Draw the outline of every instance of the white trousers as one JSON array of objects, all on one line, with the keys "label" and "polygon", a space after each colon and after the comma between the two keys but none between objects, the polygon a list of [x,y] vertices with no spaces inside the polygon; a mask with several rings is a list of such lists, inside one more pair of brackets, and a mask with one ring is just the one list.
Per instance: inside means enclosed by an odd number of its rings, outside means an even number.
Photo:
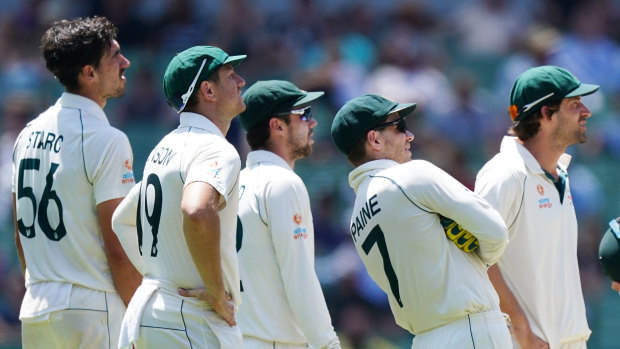
[{"label": "white trousers", "polygon": [[210,349],[242,349],[242,335],[238,326],[231,327],[213,310],[199,303],[161,289],[154,292],[146,304],[141,315],[140,327],[138,339],[135,343],[135,349],[150,348],[188,348],[197,349],[201,348]]},{"label": "white trousers", "polygon": [[27,321],[22,321],[22,346],[27,349],[34,348],[76,348],[117,349],[120,327],[125,309],[123,302],[117,293],[99,291],[73,285],[71,291],[69,303],[69,308],[52,312],[44,320],[31,322]]},{"label": "white trousers", "polygon": [[511,338],[504,315],[499,311],[491,311],[487,312],[470,314],[448,324],[417,335],[413,338],[412,349],[433,349],[440,348],[463,349],[505,349],[513,347]]},{"label": "white trousers", "polygon": [[307,344],[294,344],[277,342],[271,341],[267,341],[253,337],[247,336],[243,336],[243,349],[307,349],[311,347]]}]

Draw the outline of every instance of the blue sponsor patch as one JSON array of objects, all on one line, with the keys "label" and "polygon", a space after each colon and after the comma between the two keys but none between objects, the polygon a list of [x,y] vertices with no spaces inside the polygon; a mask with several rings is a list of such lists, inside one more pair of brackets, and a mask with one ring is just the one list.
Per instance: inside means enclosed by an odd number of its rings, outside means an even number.
[{"label": "blue sponsor patch", "polygon": [[297,227],[293,232],[294,234],[294,239],[299,239],[301,238],[306,239],[308,235],[307,232],[306,228]]},{"label": "blue sponsor patch", "polygon": [[552,204],[549,198],[541,198],[543,199],[539,199],[539,208],[551,208],[552,206]]}]

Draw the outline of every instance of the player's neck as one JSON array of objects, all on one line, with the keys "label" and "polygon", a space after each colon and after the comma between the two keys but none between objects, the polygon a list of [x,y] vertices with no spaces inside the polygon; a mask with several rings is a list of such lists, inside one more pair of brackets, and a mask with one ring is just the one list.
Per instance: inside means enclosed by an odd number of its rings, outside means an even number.
[{"label": "player's neck", "polygon": [[86,88],[82,87],[81,89],[71,91],[67,90],[67,92],[82,96],[88,98],[92,100],[96,103],[103,109],[105,107],[107,100],[106,98],[102,98],[98,92],[91,89]]},{"label": "player's neck", "polygon": [[522,142],[523,146],[532,154],[542,168],[546,171],[552,174],[556,173],[557,164],[559,159],[566,149],[553,144],[551,143],[549,138],[536,136],[535,137],[526,141]]},{"label": "player's neck", "polygon": [[201,115],[208,119],[215,124],[215,125],[221,132],[225,137],[230,127],[231,122],[234,117],[223,115],[211,104],[199,103],[195,110],[186,110],[189,112],[193,112]]},{"label": "player's neck", "polygon": [[277,155],[283,159],[291,168],[292,169],[294,169],[294,167],[296,159],[293,158],[290,153],[287,149],[283,144],[279,144],[276,142],[272,142],[272,144],[265,150],[267,150]]}]

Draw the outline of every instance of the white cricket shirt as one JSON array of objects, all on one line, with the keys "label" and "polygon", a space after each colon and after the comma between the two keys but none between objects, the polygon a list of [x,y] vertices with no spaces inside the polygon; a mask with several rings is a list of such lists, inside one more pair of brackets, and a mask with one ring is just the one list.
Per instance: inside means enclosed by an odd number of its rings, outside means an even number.
[{"label": "white cricket shirt", "polygon": [[[588,328],[577,260],[577,223],[569,184],[567,179],[562,203],[558,191],[531,153],[513,137],[505,136],[501,144],[500,152],[486,164],[477,175],[475,191],[483,197],[498,210],[509,228],[510,244],[498,265],[507,284],[515,296],[528,319],[533,332],[554,348],[562,343],[582,339],[587,340],[591,332]],[[559,167],[565,172],[571,158],[565,153],[558,162]]]},{"label": "white cricket shirt", "polygon": [[319,282],[314,269],[314,236],[313,223],[308,193],[301,179],[293,171],[283,158],[269,151],[258,150],[248,153],[245,169],[240,174],[240,194],[239,215],[241,223],[238,236],[239,259],[244,303],[239,312],[237,320],[244,335],[266,340],[287,343],[309,343],[315,348],[320,348],[337,339]]},{"label": "white cricket shirt", "polygon": [[[180,124],[178,128],[167,135],[157,144],[148,157],[140,186],[139,205],[124,203],[118,208],[124,211],[138,206],[140,220],[137,224],[138,238],[141,254],[142,272],[145,278],[163,281],[162,284],[191,289],[205,287],[188,249],[183,231],[181,202],[184,186],[197,181],[209,183],[221,194],[221,200],[225,203],[225,207],[219,211],[220,225],[220,236],[222,274],[225,288],[237,306],[241,301],[239,293],[239,273],[235,246],[238,203],[238,180],[240,168],[240,159],[236,150],[213,123],[204,116],[189,112],[182,112],[180,116]],[[130,213],[117,210],[114,220],[121,221]],[[121,242],[126,250],[138,247],[129,243],[123,238]],[[135,200],[135,195],[130,195],[125,200]],[[135,255],[135,250],[126,252],[129,256]]]},{"label": "white cricket shirt", "polygon": [[[357,194],[351,220],[350,232],[357,250],[369,274],[388,296],[389,303],[397,324],[414,334],[418,334],[449,323],[469,314],[499,309],[498,297],[487,275],[487,266],[493,264],[503,252],[507,243],[507,230],[499,214],[486,202],[442,170],[426,161],[414,160],[401,164],[391,160],[374,160],[355,168],[349,175],[349,183]],[[472,253],[465,253],[447,238],[441,225],[439,215],[451,218],[478,238],[480,247]]]},{"label": "white cricket shirt", "polygon": [[101,291],[116,292],[103,248],[103,243],[96,209],[97,205],[108,200],[124,197],[134,185],[132,168],[133,156],[128,139],[122,132],[110,126],[103,109],[91,99],[70,93],[63,93],[55,104],[26,125],[20,134],[14,146],[12,188],[17,200],[17,216],[21,242],[27,266],[26,275],[27,299],[38,303],[28,310],[28,306],[22,308],[22,318],[64,308],[66,302],[57,298],[68,297],[69,288],[61,287],[63,294],[46,304],[41,298],[47,291],[38,289],[37,283],[57,291],[59,283],[79,285]]}]

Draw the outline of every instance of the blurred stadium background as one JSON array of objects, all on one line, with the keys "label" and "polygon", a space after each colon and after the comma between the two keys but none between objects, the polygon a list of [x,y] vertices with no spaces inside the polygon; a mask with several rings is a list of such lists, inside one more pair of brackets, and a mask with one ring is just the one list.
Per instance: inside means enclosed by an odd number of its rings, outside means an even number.
[{"label": "blurred stadium background", "polygon": [[[328,131],[334,114],[346,100],[364,93],[378,93],[402,102],[418,102],[418,108],[408,127],[416,136],[412,147],[414,158],[432,161],[472,189],[477,171],[499,148],[500,139],[510,124],[507,110],[510,87],[518,74],[533,65],[556,64],[571,70],[581,81],[602,85],[599,93],[583,98],[594,114],[588,121],[589,142],[569,149],[574,158],[569,171],[580,228],[579,261],[590,326],[593,331],[588,347],[594,349],[620,348],[620,298],[602,273],[597,259],[598,243],[610,219],[620,214],[620,196],[617,189],[620,164],[620,9],[619,0],[381,0],[286,0],[0,0],[0,336],[0,348],[20,348],[19,308],[24,289],[13,240],[10,180],[12,144],[22,126],[58,98],[62,90],[45,68],[38,48],[40,36],[53,20],[98,14],[109,17],[120,29],[119,42],[131,65],[127,72],[127,93],[122,99],[109,100],[105,110],[112,124],[127,133],[134,149],[136,179],[141,179],[145,159],[156,142],[177,124],[177,115],[167,106],[160,86],[167,62],[177,52],[196,44],[218,45],[231,54],[248,54],[248,59],[236,69],[249,83],[266,79],[287,79],[308,90],[326,90],[327,96],[313,109],[319,125],[315,131],[315,152],[310,158],[297,162],[296,170],[308,185],[313,207],[316,236],[317,268],[335,327],[346,348],[410,348],[412,336],[394,324],[386,299],[367,276],[347,234],[353,194],[346,181],[350,167],[332,144]],[[241,128],[236,121],[227,137],[238,147],[243,161],[248,150]]]}]

